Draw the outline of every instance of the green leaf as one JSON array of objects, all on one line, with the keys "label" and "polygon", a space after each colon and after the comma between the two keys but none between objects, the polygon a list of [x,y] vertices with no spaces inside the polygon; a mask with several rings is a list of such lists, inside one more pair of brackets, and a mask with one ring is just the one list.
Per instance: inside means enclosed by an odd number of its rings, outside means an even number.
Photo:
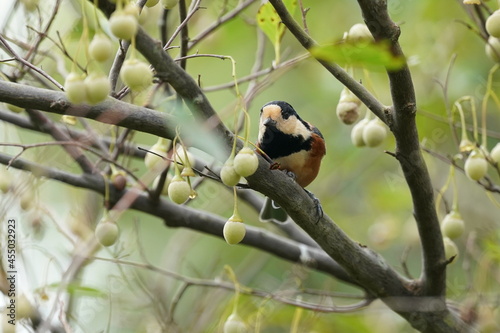
[{"label": "green leaf", "polygon": [[336,44],[316,47],[311,49],[311,53],[317,58],[323,60],[337,63],[341,65],[349,65],[357,67],[363,67],[371,69],[379,69],[383,66],[389,70],[397,70],[402,68],[406,62],[404,58],[395,56],[391,51],[389,42],[362,42],[364,41],[353,43],[344,41]]},{"label": "green leaf", "polygon": [[257,13],[257,19],[258,25],[262,31],[263,31],[273,44],[275,44],[279,42],[283,35],[285,30],[285,26],[281,23],[281,19],[272,5],[268,2],[265,2],[259,9]]},{"label": "green leaf", "polygon": [[[257,23],[260,28],[266,35],[274,45],[280,42],[283,35],[285,31],[285,25],[281,21],[281,19],[274,8],[270,2],[265,2],[259,9],[257,13]],[[297,6],[297,0],[285,0],[284,3],[288,11],[293,15]]]}]

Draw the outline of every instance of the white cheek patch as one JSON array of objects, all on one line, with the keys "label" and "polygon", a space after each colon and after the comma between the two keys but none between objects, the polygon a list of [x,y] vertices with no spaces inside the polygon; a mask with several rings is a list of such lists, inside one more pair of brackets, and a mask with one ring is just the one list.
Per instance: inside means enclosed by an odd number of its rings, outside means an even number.
[{"label": "white cheek patch", "polygon": [[311,131],[306,128],[305,125],[294,116],[292,116],[287,119],[280,122],[278,122],[277,128],[283,133],[295,136],[302,136],[305,140],[309,138],[311,135]]}]

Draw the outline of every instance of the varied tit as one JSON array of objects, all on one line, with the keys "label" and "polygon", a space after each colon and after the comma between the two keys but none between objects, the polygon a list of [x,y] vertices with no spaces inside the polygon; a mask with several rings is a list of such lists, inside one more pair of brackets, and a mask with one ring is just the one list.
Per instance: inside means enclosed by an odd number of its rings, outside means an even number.
[{"label": "varied tit", "polygon": [[[259,132],[257,146],[270,158],[275,162],[278,169],[285,170],[291,175],[300,186],[305,187],[311,183],[316,177],[319,171],[321,161],[326,152],[326,147],[324,138],[320,131],[314,126],[300,117],[291,105],[283,101],[274,101],[266,104],[262,107],[260,115]],[[276,221],[285,222],[288,217],[284,211],[275,205],[266,197],[266,203],[261,211],[260,218],[263,222],[272,220]],[[313,199],[317,200],[311,193],[307,191]],[[319,206],[320,214],[322,212]]]}]

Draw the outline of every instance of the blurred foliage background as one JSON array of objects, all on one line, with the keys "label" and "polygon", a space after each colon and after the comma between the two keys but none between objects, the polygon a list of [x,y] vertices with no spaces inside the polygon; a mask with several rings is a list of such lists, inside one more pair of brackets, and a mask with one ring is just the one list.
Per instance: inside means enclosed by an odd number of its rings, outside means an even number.
[{"label": "blurred foliage background", "polygon": [[[130,210],[119,222],[122,231],[119,244],[95,253],[98,258],[116,258],[141,263],[142,268],[95,259],[85,266],[68,292],[73,296],[69,312],[75,331],[142,332],[219,332],[232,309],[235,294],[227,290],[191,285],[180,297],[173,313],[170,306],[185,286],[181,279],[147,269],[147,263],[190,278],[229,281],[223,266],[230,265],[242,285],[272,292],[311,289],[323,290],[326,295],[344,293],[361,296],[358,290],[321,273],[286,262],[252,248],[227,245],[223,239],[181,229],[166,228],[161,220]],[[334,114],[342,86],[313,59],[306,59],[290,69],[272,72],[272,81],[250,104],[252,142],[256,140],[259,109],[270,100],[286,100],[306,119],[320,128],[327,142],[327,152],[318,179],[308,187],[321,201],[324,211],[353,239],[380,252],[392,266],[403,272],[402,254],[410,275],[417,278],[420,273],[420,251],[409,192],[396,160],[384,151],[395,151],[395,143],[391,136],[378,148],[356,148],[350,141],[351,126],[341,124]],[[446,111],[456,99],[469,94],[479,103],[484,95],[487,76],[493,64],[484,53],[485,42],[465,25],[470,23],[460,1],[396,1],[389,1],[390,15],[401,26],[400,42],[410,64],[417,94],[418,110],[417,118],[420,137],[425,146],[448,158],[458,153]],[[31,197],[33,205],[28,212],[11,203],[20,201],[24,193],[14,197],[0,196],[0,215],[15,217],[19,222],[19,247],[24,274],[19,287],[43,312],[49,309],[64,270],[75,248],[60,232],[75,233],[75,224],[96,223],[102,214],[100,197],[59,183],[37,179],[12,169],[8,172]],[[459,208],[466,225],[466,234],[456,241],[461,254],[448,268],[448,297],[461,305],[483,299],[484,308],[479,310],[484,331],[493,332],[500,327],[490,323],[500,320],[498,287],[500,280],[499,196],[487,194],[484,189],[457,172]],[[238,309],[241,317],[253,327],[260,322],[260,332],[293,332],[413,332],[407,323],[379,302],[353,313],[322,313],[297,309],[266,298],[240,296]],[[259,4],[255,3],[189,52],[229,55],[235,59],[237,77],[249,75],[254,63],[258,40],[255,18]],[[338,41],[353,24],[363,22],[356,1],[304,1],[310,35],[320,43]],[[81,2],[64,0],[49,35],[56,40],[58,30],[69,52],[74,53],[82,32]],[[188,60],[187,69],[206,89],[232,81],[231,64],[228,60],[201,57]],[[220,184],[205,181],[192,205],[229,218],[232,210],[232,193]],[[36,27],[51,13],[51,0],[40,6],[40,15],[17,6],[4,28],[5,35],[24,41],[31,41],[35,33],[22,27],[27,23]],[[188,25],[191,38],[216,19],[223,7],[232,8],[238,4],[236,0],[206,0]],[[71,63],[46,39],[41,48],[46,53],[37,57],[37,63],[62,83]],[[206,93],[211,102],[228,126],[232,126],[236,101],[234,93],[226,89]],[[24,156],[71,171],[77,171],[59,147],[30,150]],[[47,141],[45,136],[0,123],[1,141],[29,143]],[[450,164],[425,154],[436,192],[445,184]],[[380,71],[370,73],[373,92],[384,104],[391,105],[387,76]],[[500,139],[499,111],[491,102],[488,114],[489,149]],[[287,31],[282,44],[282,62],[305,52]],[[145,26],[154,37],[159,37],[157,23],[160,16],[160,5],[149,10]],[[274,226],[260,223],[256,213],[244,205],[241,212],[246,223],[277,232]],[[312,302],[341,305],[355,303],[356,299],[310,295]],[[157,140],[154,136],[138,133],[133,140],[147,148]],[[263,67],[270,67],[275,55],[272,46],[267,39]],[[125,163],[140,174],[146,170],[142,161],[132,159]],[[152,103],[161,111],[168,111],[168,103],[159,95]],[[175,9],[169,16],[169,32],[178,25],[178,15]],[[353,75],[363,83],[368,79],[361,69],[356,69]],[[451,205],[452,193],[449,189],[444,195],[444,201]],[[92,122],[98,132],[105,132],[106,126]],[[442,204],[439,213],[442,218],[447,212]],[[445,100],[443,87],[449,71]],[[2,148],[4,152],[18,152],[12,148]],[[466,114],[468,124],[472,124],[470,112]],[[498,79],[494,80],[494,89],[498,92]],[[498,185],[498,174],[490,173]],[[241,84],[240,89],[244,92],[248,84]],[[109,63],[102,66],[104,71],[109,70]],[[174,57],[178,49],[169,51]]]}]

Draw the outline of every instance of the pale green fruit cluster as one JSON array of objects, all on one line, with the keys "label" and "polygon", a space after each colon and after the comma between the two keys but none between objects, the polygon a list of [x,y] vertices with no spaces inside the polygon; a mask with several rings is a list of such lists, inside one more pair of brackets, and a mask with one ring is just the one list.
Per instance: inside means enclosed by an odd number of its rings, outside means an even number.
[{"label": "pale green fruit cluster", "polygon": [[106,99],[110,92],[110,84],[108,78],[104,74],[96,73],[92,73],[88,76],[86,78],[82,75],[72,72],[66,78],[64,86],[66,95],[69,101],[74,104],[81,104],[87,102],[90,104],[98,104]]},{"label": "pale green fruit cluster", "polygon": [[489,35],[488,42],[485,47],[485,52],[490,59],[495,62],[500,62],[500,10],[497,10],[490,15],[486,21],[485,26],[486,30]]},{"label": "pale green fruit cluster", "polygon": [[222,168],[220,173],[221,179],[224,184],[228,186],[234,186],[239,183],[241,177],[248,177],[254,174],[258,167],[258,157],[252,149],[248,147],[244,147],[238,152],[234,158],[230,157],[224,164]]},{"label": "pale green fruit cluster", "polygon": [[149,65],[144,62],[140,61],[136,59],[130,59],[125,61],[121,69],[120,77],[124,84],[128,86],[132,91],[139,92],[144,90],[149,87],[152,83],[153,78],[153,74],[150,69]]},{"label": "pale green fruit cluster", "polygon": [[368,146],[369,147],[376,147],[380,145],[384,141],[387,136],[387,130],[384,124],[378,119],[369,120],[363,119],[356,124],[353,128],[351,132],[351,139],[354,145],[358,147]]}]

